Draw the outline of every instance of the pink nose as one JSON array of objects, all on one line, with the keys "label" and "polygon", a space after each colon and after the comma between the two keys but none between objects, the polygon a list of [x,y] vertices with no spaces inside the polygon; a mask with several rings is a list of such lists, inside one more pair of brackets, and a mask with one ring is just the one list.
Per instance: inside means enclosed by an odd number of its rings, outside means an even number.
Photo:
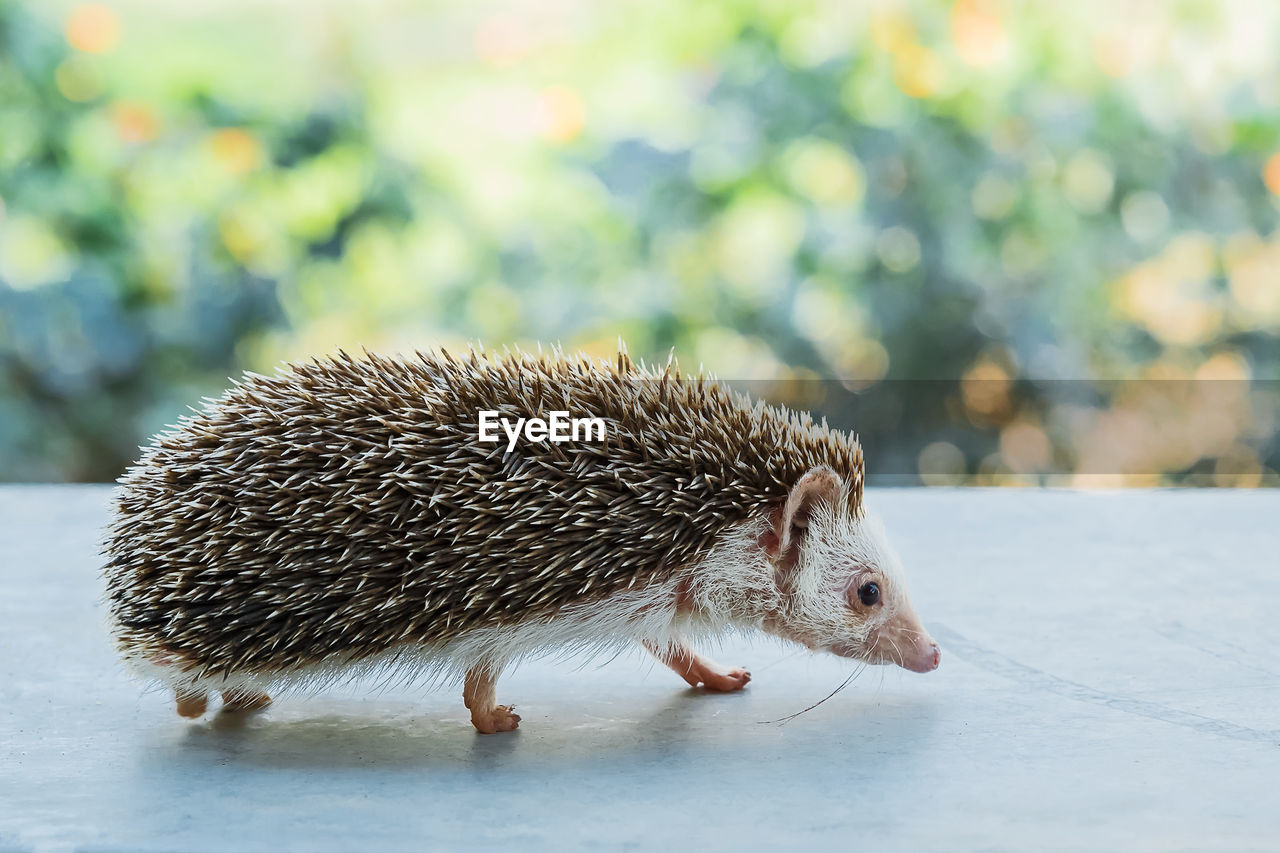
[{"label": "pink nose", "polygon": [[937,669],[940,663],[940,649],[936,643],[932,643],[928,650],[913,662],[908,668],[916,672],[925,673]]}]

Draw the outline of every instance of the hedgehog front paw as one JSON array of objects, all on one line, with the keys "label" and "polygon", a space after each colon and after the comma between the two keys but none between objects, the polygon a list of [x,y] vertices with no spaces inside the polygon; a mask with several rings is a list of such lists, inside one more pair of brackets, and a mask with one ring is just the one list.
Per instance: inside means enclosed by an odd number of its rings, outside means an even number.
[{"label": "hedgehog front paw", "polygon": [[731,692],[743,689],[751,681],[751,673],[741,668],[723,669],[707,667],[698,673],[698,678],[707,690],[722,692]]},{"label": "hedgehog front paw", "polygon": [[489,734],[513,731],[518,727],[521,717],[513,712],[512,707],[499,705],[492,708],[488,713],[472,710],[472,723],[480,734]]}]

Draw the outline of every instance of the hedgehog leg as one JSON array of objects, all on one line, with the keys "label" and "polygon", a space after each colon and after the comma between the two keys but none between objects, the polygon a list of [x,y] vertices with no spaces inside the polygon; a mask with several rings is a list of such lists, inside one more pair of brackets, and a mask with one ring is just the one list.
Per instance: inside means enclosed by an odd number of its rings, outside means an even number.
[{"label": "hedgehog leg", "polygon": [[751,679],[751,674],[744,669],[723,666],[707,658],[699,656],[684,641],[676,640],[667,646],[662,647],[650,642],[645,643],[646,648],[694,688],[701,684],[709,690],[727,692],[742,690]]},{"label": "hedgehog leg", "polygon": [[259,691],[245,690],[222,691],[222,710],[233,712],[250,712],[262,709],[270,705],[272,699],[267,693]]},{"label": "hedgehog leg", "polygon": [[466,674],[463,695],[464,703],[471,713],[471,720],[477,731],[483,734],[511,731],[516,729],[521,718],[513,712],[511,706],[496,705],[495,688],[498,671],[487,664],[479,664],[469,669]]},{"label": "hedgehog leg", "polygon": [[176,701],[177,713],[181,716],[187,718],[197,718],[204,714],[207,706],[207,695],[204,691],[188,692],[178,691],[176,695]]}]

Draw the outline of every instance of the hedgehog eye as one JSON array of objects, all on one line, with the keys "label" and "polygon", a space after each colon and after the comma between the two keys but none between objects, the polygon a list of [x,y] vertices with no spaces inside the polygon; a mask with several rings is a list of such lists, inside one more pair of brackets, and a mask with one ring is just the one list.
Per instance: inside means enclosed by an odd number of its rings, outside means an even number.
[{"label": "hedgehog eye", "polygon": [[858,598],[863,605],[868,607],[876,605],[880,600],[880,589],[877,583],[873,582],[868,582],[859,587],[858,592]]}]

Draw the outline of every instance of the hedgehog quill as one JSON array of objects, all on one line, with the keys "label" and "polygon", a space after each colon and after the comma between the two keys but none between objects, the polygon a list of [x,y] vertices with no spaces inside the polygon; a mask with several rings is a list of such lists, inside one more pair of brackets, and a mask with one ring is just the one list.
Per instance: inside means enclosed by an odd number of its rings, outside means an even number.
[{"label": "hedgehog quill", "polygon": [[[747,670],[719,665],[694,651],[696,641],[737,629],[756,629],[806,647],[869,663],[893,663],[921,673],[937,668],[941,653],[912,609],[897,556],[864,501],[864,456],[856,439],[804,415],[757,403],[704,376],[682,377],[674,361],[661,369],[633,362],[623,351],[613,363],[562,354],[420,354],[410,358],[339,355],[287,366],[273,376],[247,375],[225,394],[154,438],[121,481],[105,546],[107,599],[116,646],[131,669],[172,689],[179,715],[198,718],[217,692],[228,710],[264,708],[275,690],[305,690],[390,667],[427,680],[459,682],[475,728],[483,734],[515,730],[521,717],[495,699],[498,676],[525,658],[549,651],[603,653],[640,643],[691,685],[718,691],[740,690],[751,680]],[[553,413],[587,413],[607,425],[602,441],[479,441],[479,417],[530,419]]]}]

